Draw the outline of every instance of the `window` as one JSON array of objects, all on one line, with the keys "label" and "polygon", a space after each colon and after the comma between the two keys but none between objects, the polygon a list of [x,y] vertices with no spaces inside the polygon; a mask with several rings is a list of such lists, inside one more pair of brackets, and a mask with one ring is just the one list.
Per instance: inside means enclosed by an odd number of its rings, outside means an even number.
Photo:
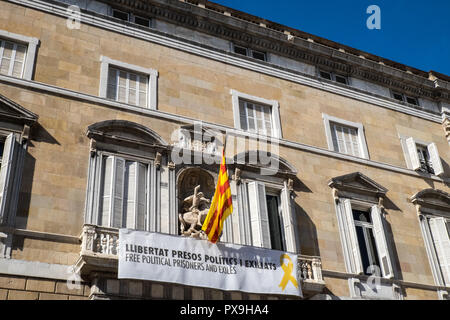
[{"label": "window", "polygon": [[333,145],[334,151],[351,155],[358,157],[361,157],[360,146],[358,140],[358,129],[356,128],[344,126],[336,123],[331,123],[330,125],[332,129],[331,132],[333,141]]},{"label": "window", "polygon": [[401,102],[406,102],[410,104],[417,105],[417,106],[419,105],[418,100],[417,98],[405,95],[405,94],[398,92],[392,91],[392,97],[397,100]]},{"label": "window", "polygon": [[375,266],[380,267],[373,229],[372,218],[371,220],[370,212],[367,211],[353,210],[353,215],[358,242],[361,254],[362,263],[365,274],[371,275],[373,273],[370,266]]},{"label": "window", "polygon": [[[169,223],[173,220],[169,219],[169,202],[174,200],[169,194],[169,183],[171,189],[176,183],[169,182],[168,165],[166,155],[161,153],[167,145],[158,135],[151,130],[139,124],[123,120],[109,120],[94,124],[88,127],[87,135],[91,140],[91,150],[88,174],[88,182],[85,212],[85,223],[113,228],[127,228],[139,230],[161,232],[170,232]],[[167,203],[160,200],[162,195]]]},{"label": "window", "polygon": [[284,251],[284,243],[282,235],[281,224],[281,206],[280,198],[279,194],[273,193],[266,193],[266,199],[268,215],[271,245],[272,249]]},{"label": "window", "polygon": [[367,146],[365,139],[363,126],[359,123],[356,123],[340,119],[323,114],[324,123],[326,131],[327,140],[329,149],[341,153],[362,158],[369,158]]},{"label": "window", "polygon": [[129,14],[125,12],[119,10],[113,9],[113,17],[123,20],[128,21],[129,19]]},{"label": "window", "polygon": [[24,45],[19,44],[5,40],[0,40],[0,73],[11,76],[20,78],[22,77],[25,64],[25,59],[27,47]]},{"label": "window", "polygon": [[268,60],[266,58],[266,54],[263,52],[258,51],[247,48],[242,46],[234,45],[233,46],[233,51],[238,54],[248,56],[258,60],[264,61]]},{"label": "window", "polygon": [[139,25],[146,27],[150,27],[150,19],[141,17],[139,16],[135,16],[134,14],[125,12],[115,9],[113,9],[112,12],[112,16],[119,19],[126,21],[132,22]]},{"label": "window", "polygon": [[240,100],[239,102],[241,129],[248,131],[262,134],[270,136],[272,133],[272,117],[271,106],[265,105],[256,104],[245,100]]},{"label": "window", "polygon": [[340,208],[342,217],[339,218],[345,226],[340,226],[341,230],[348,241],[348,253],[351,257],[353,268],[353,272],[357,274],[365,274],[370,275],[374,273],[377,267],[382,276],[388,278],[393,277],[393,271],[383,224],[380,206],[355,202],[350,199],[342,199]]},{"label": "window", "polygon": [[147,199],[149,164],[125,159],[117,156],[102,156],[102,163],[103,170],[102,174],[100,198],[100,214],[99,225],[118,228],[128,228],[140,230],[146,230],[147,220]]},{"label": "window", "polygon": [[[433,277],[436,285],[442,287],[450,287],[450,198],[450,194],[438,189],[429,188],[421,191],[411,197],[411,202],[416,208],[422,235],[424,239],[425,249],[428,256]],[[437,290],[441,300],[445,300],[449,298],[449,292],[444,290]]]},{"label": "window", "polygon": [[407,161],[407,166],[411,169],[416,171],[430,174],[441,175],[445,172],[444,171],[440,157],[438,151],[436,143],[417,142],[413,137],[401,137],[402,145],[405,151],[405,157]]},{"label": "window", "polygon": [[428,217],[429,228],[430,228],[433,245],[436,252],[437,260],[442,273],[443,280],[446,286],[450,286],[450,225],[450,219],[446,219],[443,217]]},{"label": "window", "polygon": [[271,166],[267,164],[267,159],[262,159],[259,151],[254,150],[236,155],[233,162],[239,165],[239,171],[237,167],[230,181],[234,210],[230,224],[224,228],[224,234],[235,229],[233,237],[237,244],[247,245],[283,251],[298,252],[298,234],[296,228],[296,207],[292,185],[297,172],[295,168],[283,159],[271,155],[269,162],[276,163],[277,170],[273,170],[270,176],[262,174],[264,168]]},{"label": "window", "polygon": [[6,31],[0,30],[0,74],[31,80],[33,73],[36,50],[39,43],[38,39],[11,33]]},{"label": "window", "polygon": [[385,230],[384,219],[384,208],[379,204],[383,203],[387,190],[368,177],[358,172],[338,177],[332,178],[328,185],[332,188],[336,203],[336,210],[338,219],[338,223],[344,254],[347,271],[355,274],[378,275],[388,278],[392,278],[394,273],[391,261],[390,250]]},{"label": "window", "polygon": [[100,90],[99,94],[101,97],[143,108],[157,109],[157,82],[158,72],[155,70],[138,66],[132,65],[101,56],[101,63]]},{"label": "window", "polygon": [[330,72],[321,70],[319,72],[320,77],[325,79],[337,82],[344,84],[348,84],[348,80],[347,77],[340,75],[333,73],[335,72]]},{"label": "window", "polygon": [[289,191],[285,185],[276,186],[268,185],[261,181],[248,180],[239,186],[239,197],[244,202],[239,204],[239,209],[242,214],[240,217],[242,226],[247,226],[247,230],[243,227],[241,234],[242,244],[246,244],[255,246],[284,251],[285,250],[296,252],[295,232],[294,227],[291,221],[293,206]]},{"label": "window", "polygon": [[145,108],[147,107],[148,99],[147,95],[148,91],[148,87],[149,77],[146,75],[134,73],[128,71],[110,67],[108,74],[108,83],[107,98],[121,102],[138,106]]},{"label": "window", "polygon": [[282,137],[281,132],[281,125],[279,115],[279,105],[277,101],[265,99],[248,95],[231,89],[235,127],[244,131],[280,138]]}]

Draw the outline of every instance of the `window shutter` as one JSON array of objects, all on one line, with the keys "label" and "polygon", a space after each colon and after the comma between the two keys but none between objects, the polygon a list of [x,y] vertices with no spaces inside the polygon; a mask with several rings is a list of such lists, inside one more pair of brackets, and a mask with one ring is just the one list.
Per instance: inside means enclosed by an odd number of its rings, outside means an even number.
[{"label": "window shutter", "polygon": [[[137,178],[136,180],[137,172],[137,163],[135,162],[127,161],[125,164],[125,172],[124,195],[124,213],[126,221],[125,228],[136,229],[136,222],[137,190]],[[121,227],[121,225],[118,226]]]},{"label": "window shutter", "polygon": [[139,162],[137,176],[137,189],[138,187],[137,196],[137,216],[136,229],[141,230],[146,230],[146,222],[147,202],[146,196],[147,194],[147,180],[146,182],[147,174],[147,166]]},{"label": "window shutter", "polygon": [[355,268],[354,272],[358,274],[363,274],[363,269],[361,256],[357,237],[356,233],[356,229],[354,221],[351,203],[350,199],[343,200],[343,207],[344,211],[343,213],[345,216],[345,220],[347,223],[347,230],[351,248],[350,247],[351,254],[353,258]]},{"label": "window shutter", "polygon": [[433,240],[437,255],[444,282],[446,286],[450,286],[450,244],[449,233],[447,230],[446,222],[445,218],[440,217],[438,218],[431,218],[429,221],[430,229],[432,234]]},{"label": "window shutter", "polygon": [[413,170],[417,170],[421,168],[421,164],[419,158],[416,145],[415,139],[411,137],[406,139],[406,145],[409,157],[411,162],[412,168]]},{"label": "window shutter", "polygon": [[122,228],[122,221],[124,195],[125,165],[125,160],[118,157],[114,157],[114,180],[112,196],[113,194],[112,212],[112,223],[113,221],[112,227],[118,228]]},{"label": "window shutter", "polygon": [[382,273],[385,278],[393,278],[394,275],[390,257],[386,238],[384,230],[383,219],[381,215],[381,209],[377,206],[373,206],[371,210],[371,215],[373,224],[375,241],[378,252]]},{"label": "window shutter", "polygon": [[8,214],[8,199],[10,195],[13,186],[12,179],[13,179],[16,154],[16,146],[15,135],[12,133],[7,136],[5,141],[3,155],[1,163],[0,176],[0,225],[6,222]]},{"label": "window shutter", "polygon": [[110,221],[112,209],[111,211],[111,198],[113,183],[113,167],[114,157],[110,156],[104,159],[103,186],[101,204],[102,202],[102,209],[100,215],[100,225],[105,226],[109,226],[111,225]]},{"label": "window shutter", "polygon": [[284,230],[286,246],[286,250],[292,252],[297,253],[297,246],[295,228],[295,208],[293,199],[291,199],[291,191],[285,186],[282,190],[281,195],[283,224],[282,227]]},{"label": "window shutter", "polygon": [[268,218],[267,206],[266,201],[265,188],[264,184],[257,182],[249,182],[248,185],[249,209],[250,213],[250,221],[252,237],[253,241],[253,245],[266,248],[271,248],[270,235],[270,228]]},{"label": "window shutter", "polygon": [[430,143],[427,148],[429,153],[433,168],[435,175],[442,175],[444,172],[442,164],[438,151],[437,147],[435,143]]}]

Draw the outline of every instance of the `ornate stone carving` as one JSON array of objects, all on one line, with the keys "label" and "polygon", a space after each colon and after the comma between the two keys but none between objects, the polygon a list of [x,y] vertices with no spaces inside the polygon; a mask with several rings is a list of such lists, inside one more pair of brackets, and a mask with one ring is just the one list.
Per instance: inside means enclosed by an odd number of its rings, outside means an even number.
[{"label": "ornate stone carving", "polygon": [[185,236],[196,238],[204,239],[207,237],[201,229],[201,228],[209,210],[210,200],[206,199],[203,193],[198,191],[201,189],[199,184],[194,190],[194,194],[184,199],[183,204],[182,211],[179,215],[180,227],[180,235]]}]

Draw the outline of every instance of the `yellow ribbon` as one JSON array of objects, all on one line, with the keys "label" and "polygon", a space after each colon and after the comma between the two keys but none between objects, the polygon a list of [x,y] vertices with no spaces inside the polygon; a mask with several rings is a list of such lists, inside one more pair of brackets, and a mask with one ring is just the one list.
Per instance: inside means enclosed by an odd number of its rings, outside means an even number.
[{"label": "yellow ribbon", "polygon": [[[282,289],[284,291],[289,281],[293,283],[296,288],[298,288],[298,284],[296,278],[292,275],[293,267],[294,266],[290,257],[286,254],[282,254],[280,257],[280,261],[281,267],[284,271],[284,275],[279,285]],[[284,259],[290,260],[289,261],[287,265],[284,263]]]}]

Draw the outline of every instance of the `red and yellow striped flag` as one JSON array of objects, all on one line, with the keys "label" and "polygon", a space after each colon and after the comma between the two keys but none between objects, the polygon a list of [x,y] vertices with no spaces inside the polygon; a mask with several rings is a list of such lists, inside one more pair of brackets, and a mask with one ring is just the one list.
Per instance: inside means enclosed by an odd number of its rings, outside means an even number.
[{"label": "red and yellow striped flag", "polygon": [[226,167],[224,151],[223,150],[218,180],[214,196],[207,216],[203,224],[202,229],[206,234],[212,243],[217,243],[223,228],[224,220],[233,212],[231,191]]}]

